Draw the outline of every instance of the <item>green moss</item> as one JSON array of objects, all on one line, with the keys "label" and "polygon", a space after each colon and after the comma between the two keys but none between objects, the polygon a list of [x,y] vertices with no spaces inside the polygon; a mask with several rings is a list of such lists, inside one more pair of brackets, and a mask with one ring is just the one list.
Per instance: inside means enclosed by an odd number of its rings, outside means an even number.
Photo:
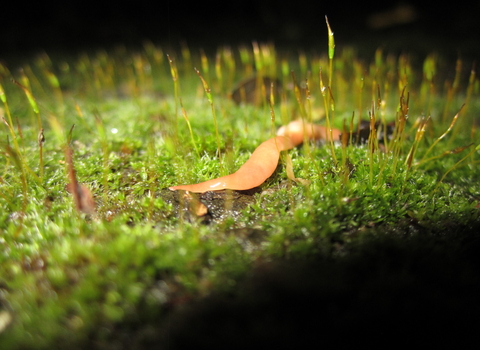
[{"label": "green moss", "polygon": [[[256,47],[257,51],[220,48],[217,62],[189,52],[175,58],[179,76],[174,89],[169,65],[160,48],[148,45],[143,53],[105,52],[45,65],[46,55],[36,59],[25,73],[32,85],[29,91],[38,103],[46,140],[43,146],[43,164],[38,151],[38,124],[24,91],[9,81],[10,73],[2,68],[0,78],[4,99],[0,117],[9,110],[14,119],[2,118],[0,157],[0,311],[13,315],[13,321],[0,331],[0,340],[4,349],[82,347],[89,339],[100,344],[117,335],[115,329],[148,326],[182,305],[216,291],[230,292],[254,268],[276,259],[310,260],[325,257],[334,261],[364,248],[380,231],[392,236],[404,234],[434,236],[470,227],[478,221],[479,177],[474,118],[479,106],[478,79],[454,68],[441,79],[432,79],[435,65],[443,64],[436,55],[425,60],[425,75],[410,62],[408,55],[392,56],[378,51],[373,63],[362,62],[351,49],[338,50],[333,62],[323,55],[300,56],[300,60],[287,60],[270,45]],[[241,194],[250,198],[239,213],[230,208],[244,197],[221,193],[218,198],[200,197],[200,201],[222,205],[222,214],[208,218],[194,216],[180,195],[164,190],[171,185],[207,180],[233,171],[243,164],[258,144],[272,136],[272,129],[300,116],[323,123],[325,107],[334,126],[348,130],[361,119],[396,123],[398,131],[406,120],[404,134],[394,133],[384,153],[378,144],[348,146],[310,143],[290,152],[296,176],[311,181],[306,187],[289,181],[282,166],[256,193]],[[271,110],[266,102],[258,106],[236,105],[227,97],[236,82],[250,76],[254,65],[260,74],[275,74],[284,81],[283,91]],[[96,214],[88,215],[77,211],[66,185],[70,180],[66,170],[65,149],[69,131],[74,124],[70,142],[78,182],[88,185],[96,201]],[[211,105],[205,94],[203,83],[191,68],[192,64],[203,69],[202,75],[211,89],[219,132],[217,139]],[[288,89],[292,77],[284,73],[294,68],[300,88],[308,77],[309,91]],[[415,141],[418,117],[432,116],[422,138]],[[469,104],[446,137],[437,140],[448,128],[468,94]],[[319,69],[323,70],[323,85],[332,74],[331,95],[322,95]],[[406,157],[414,142],[417,148],[410,167]],[[180,109],[180,97],[192,129],[192,135]],[[452,92],[454,80],[463,82]],[[19,146],[13,144],[12,129]],[[206,62],[213,66],[206,73]]]}]

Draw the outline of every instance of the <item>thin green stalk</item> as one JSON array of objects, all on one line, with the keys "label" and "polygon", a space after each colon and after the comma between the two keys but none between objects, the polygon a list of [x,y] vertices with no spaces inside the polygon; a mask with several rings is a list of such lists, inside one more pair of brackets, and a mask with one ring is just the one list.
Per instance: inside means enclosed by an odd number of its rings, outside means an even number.
[{"label": "thin green stalk", "polygon": [[463,161],[469,157],[475,152],[479,151],[480,149],[480,145],[476,145],[478,146],[473,149],[465,156],[456,163],[449,169],[448,169],[438,182],[431,194],[432,194],[437,190],[439,186],[445,178],[449,173],[457,168]]},{"label": "thin green stalk", "polygon": [[[2,102],[4,106],[6,115],[7,115],[8,121],[4,120],[4,122],[9,130],[13,140],[16,152],[21,156],[20,148],[18,143],[17,136],[14,129],[13,124],[12,118],[9,106],[7,102],[7,98],[4,91],[3,87],[0,83],[0,99]],[[23,156],[22,158],[22,165],[23,163]],[[3,115],[2,118],[3,120]]]},{"label": "thin green stalk", "polygon": [[[348,162],[349,164],[348,157],[348,136],[346,124],[346,119],[343,119],[342,132],[341,144],[342,148],[342,162],[341,166],[342,172],[342,181],[343,187],[341,187],[341,191],[343,192],[344,187],[348,184],[350,172],[350,170],[347,165]],[[343,197],[343,193],[342,194],[338,197]]]},{"label": "thin green stalk", "polygon": [[446,151],[439,155],[437,155],[426,159],[421,163],[424,164],[430,162],[433,160],[439,159],[452,154],[457,154],[470,147],[475,143],[471,143],[465,146],[460,146],[450,150]]},{"label": "thin green stalk", "polygon": [[22,206],[22,212],[25,212],[27,205],[29,201],[28,192],[28,187],[27,178],[23,162],[22,161],[21,155],[17,153],[15,149],[11,148],[8,144],[5,147],[6,154],[13,160],[13,162],[21,174],[20,178],[22,186],[22,193],[23,197]]},{"label": "thin green stalk", "polygon": [[188,117],[185,109],[182,102],[182,100],[180,97],[180,103],[183,116],[187,124],[191,138],[192,144],[194,147],[197,155],[199,159],[200,157],[200,153],[195,141],[193,131]]},{"label": "thin green stalk", "polygon": [[[208,59],[207,55],[203,49],[200,49],[201,66],[203,74],[204,76],[205,74],[205,78],[210,81],[210,68]],[[196,70],[195,66],[194,69],[195,70]]]},{"label": "thin green stalk", "polygon": [[363,109],[363,95],[365,84],[365,72],[361,64],[360,63],[355,61],[354,63],[355,77],[356,78],[359,91],[358,92],[358,108],[357,106],[358,111],[357,132],[356,139],[357,145],[360,141],[360,137],[361,125]]},{"label": "thin green stalk", "polygon": [[147,217],[148,222],[153,220],[155,208],[155,193],[157,192],[159,181],[157,181],[159,175],[158,170],[155,165],[155,162],[157,158],[155,147],[155,137],[149,137],[147,149],[147,161],[148,171],[149,191],[148,196],[149,194],[149,201]]},{"label": "thin green stalk", "polygon": [[223,75],[221,55],[220,49],[218,49],[215,58],[215,72],[217,84],[216,89],[216,91],[218,91],[222,94],[224,93],[223,88],[224,90],[223,84],[224,78],[223,80]]},{"label": "thin green stalk", "polygon": [[178,117],[178,106],[179,88],[178,77],[178,73],[174,60],[170,58],[171,57],[167,54],[167,58],[170,66],[170,70],[174,85],[174,95],[175,111],[174,116],[175,118],[173,123],[174,129],[174,136],[178,141],[178,127],[177,123]]},{"label": "thin green stalk", "polygon": [[393,173],[395,173],[402,149],[405,136],[405,130],[406,122],[408,118],[409,104],[409,93],[405,96],[406,87],[404,87],[399,100],[399,104],[396,116],[395,123],[395,129],[392,142],[392,146],[391,151],[393,155]]},{"label": "thin green stalk", "polygon": [[201,74],[198,69],[194,68],[194,69],[196,73],[199,77],[203,85],[206,95],[211,107],[214,124],[216,138],[217,144],[217,156],[219,157],[221,170],[223,168],[223,164],[221,154],[221,145],[219,133],[218,126],[213,99],[213,98],[210,87]]},{"label": "thin green stalk", "polygon": [[[331,118],[331,125],[334,125],[334,100],[332,91],[333,73],[333,61],[335,50],[335,45],[334,34],[330,26],[327,16],[325,16],[327,26],[328,30],[328,46],[329,68],[329,73],[328,88],[331,99],[330,100],[331,107],[332,111]],[[332,141],[333,135],[332,130],[333,129],[329,128],[330,136],[331,141],[333,146],[333,139]]]},{"label": "thin green stalk", "polygon": [[230,47],[224,47],[222,51],[222,55],[224,63],[227,68],[228,72],[228,77],[226,82],[226,86],[229,91],[233,90],[233,86],[235,75],[235,69],[236,69],[234,56]]},{"label": "thin green stalk", "polygon": [[377,133],[376,126],[375,108],[375,104],[376,103],[372,102],[372,106],[370,114],[370,131],[368,141],[368,147],[370,171],[370,186],[373,187],[373,183],[374,173],[373,171],[375,162],[375,154],[378,147]]},{"label": "thin green stalk", "polygon": [[424,62],[423,67],[423,80],[420,88],[421,104],[426,106],[426,110],[429,115],[432,111],[432,107],[434,99],[435,93],[434,79],[436,74],[437,59],[437,55],[433,54],[427,57]]},{"label": "thin green stalk", "polygon": [[102,146],[103,156],[103,192],[104,202],[107,203],[108,201],[108,190],[109,186],[108,185],[109,163],[109,159],[110,151],[108,143],[104,124],[100,114],[95,110],[94,114],[97,131],[100,137],[100,141]]},{"label": "thin green stalk", "polygon": [[459,89],[460,81],[462,66],[462,60],[458,57],[456,64],[455,75],[454,80],[451,86],[448,87],[445,108],[444,108],[442,120],[446,122],[447,115],[450,113],[450,108],[454,97],[457,93]]},{"label": "thin green stalk", "polygon": [[16,80],[12,79],[13,82],[23,90],[28,100],[31,107],[37,117],[38,128],[39,132],[38,136],[39,154],[39,181],[43,184],[44,171],[43,154],[43,144],[45,140],[43,133],[43,128],[40,114],[38,106],[36,101],[33,95],[29,89],[18,82]]},{"label": "thin green stalk", "polygon": [[464,106],[463,104],[460,109],[453,118],[447,130],[439,137],[438,137],[428,149],[421,160],[417,163],[417,167],[418,166],[426,162],[426,157],[437,144],[451,131],[457,121],[460,114]]},{"label": "thin green stalk", "polygon": [[331,29],[327,16],[325,16],[327,26],[328,30],[328,47],[329,67],[329,87],[333,86],[332,85],[333,71],[333,61],[335,49],[334,33]]},{"label": "thin green stalk", "polygon": [[62,125],[64,125],[65,108],[63,95],[59,80],[57,76],[52,72],[48,70],[44,72],[46,76],[49,83],[53,89],[55,94],[58,105],[57,105],[61,120],[62,120]]},{"label": "thin green stalk", "polygon": [[[308,80],[307,78],[306,83],[306,87],[305,94],[306,92],[307,110],[307,119],[313,129],[313,118],[312,113],[311,98]],[[311,160],[311,162],[314,166],[316,170],[317,174],[321,174],[321,172],[318,164],[315,160],[315,157],[313,156],[312,149],[309,142],[304,142],[304,149],[307,155]],[[323,176],[319,177],[322,183],[322,185],[324,185],[324,181]],[[305,120],[303,117],[302,120],[304,124],[304,130],[305,128]]]},{"label": "thin green stalk", "polygon": [[192,60],[191,53],[190,49],[188,45],[185,41],[181,41],[180,46],[181,44],[182,63],[183,69],[186,73],[187,72],[191,71],[192,67]]},{"label": "thin green stalk", "polygon": [[[379,98],[380,106],[381,119],[382,121],[384,136],[383,141],[384,139],[385,153],[389,154],[388,153],[390,149],[390,142],[389,138],[387,134],[388,127],[388,123],[386,118],[387,110],[387,103],[389,95],[390,89],[390,83],[387,81],[385,81],[384,88],[383,98]],[[380,95],[380,90],[379,93]]]},{"label": "thin green stalk", "polygon": [[307,111],[306,113],[304,102],[303,102],[301,93],[300,89],[296,80],[296,77],[293,71],[292,70],[291,74],[293,82],[294,92],[299,108],[300,116],[301,114],[302,119],[306,117],[307,115]]},{"label": "thin green stalk", "polygon": [[423,118],[422,119],[417,130],[414,141],[410,150],[406,158],[405,163],[406,164],[408,169],[410,169],[412,165],[413,160],[419,144],[423,137],[427,126],[430,119],[430,115],[426,118],[427,119]]},{"label": "thin green stalk", "polygon": [[476,78],[475,67],[472,67],[469,78],[469,82],[466,91],[466,96],[463,108],[461,121],[457,122],[460,124],[453,131],[447,146],[451,146],[452,142],[456,137],[458,133],[473,125],[472,130],[471,136],[471,140],[474,141],[473,132],[474,131],[476,122],[475,122],[474,118],[470,117],[471,114],[467,112],[470,107],[472,95],[474,91],[474,85]]},{"label": "thin green stalk", "polygon": [[330,103],[331,95],[328,88],[323,83],[322,70],[320,67],[320,90],[322,94],[324,102],[325,114],[326,120],[326,124],[327,132],[330,134],[329,141],[332,156],[335,166],[338,162],[335,153],[334,140],[333,142],[332,131],[332,125],[330,119],[329,107]]}]

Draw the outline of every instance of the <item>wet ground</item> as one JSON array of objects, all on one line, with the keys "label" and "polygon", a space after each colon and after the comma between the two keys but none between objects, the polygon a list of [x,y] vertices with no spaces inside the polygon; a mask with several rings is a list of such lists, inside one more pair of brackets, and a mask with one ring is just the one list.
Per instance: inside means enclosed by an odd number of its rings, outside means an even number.
[{"label": "wet ground", "polygon": [[172,204],[175,215],[176,215],[189,222],[201,222],[207,224],[213,222],[220,222],[229,217],[234,219],[238,218],[242,211],[255,202],[254,194],[262,192],[259,188],[255,188],[247,191],[235,191],[231,190],[211,191],[199,194],[179,190],[177,191],[172,191],[168,189],[164,189],[156,194],[160,197],[168,204]]}]

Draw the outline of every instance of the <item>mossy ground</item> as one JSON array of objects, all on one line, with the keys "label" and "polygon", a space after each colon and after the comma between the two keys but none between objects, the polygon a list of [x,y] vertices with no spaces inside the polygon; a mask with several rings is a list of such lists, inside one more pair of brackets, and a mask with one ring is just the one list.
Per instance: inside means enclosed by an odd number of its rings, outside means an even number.
[{"label": "mossy ground", "polygon": [[[51,348],[84,348],[87,344],[98,348],[147,347],[165,343],[181,348],[187,333],[205,347],[220,333],[211,331],[218,320],[232,317],[220,340],[235,339],[245,323],[247,339],[267,342],[289,336],[287,320],[295,315],[292,298],[298,299],[303,312],[312,304],[314,311],[332,318],[340,328],[352,329],[365,318],[377,329],[395,331],[379,321],[395,312],[403,319],[421,313],[421,321],[444,315],[456,317],[455,330],[466,323],[457,319],[478,309],[479,263],[470,247],[478,247],[479,183],[476,119],[480,106],[478,79],[464,61],[450,67],[434,54],[419,62],[407,54],[396,56],[378,51],[371,62],[361,61],[351,49],[338,50],[331,69],[328,57],[311,53],[277,53],[272,45],[220,49],[212,56],[184,48],[167,56],[161,48],[147,44],[142,52],[117,51],[54,59],[43,54],[19,68],[1,66],[2,103],[0,205],[0,340],[2,349]],[[290,181],[282,167],[259,190],[252,193],[208,195],[200,199],[211,206],[209,219],[196,215],[189,202],[178,193],[174,199],[166,188],[175,184],[194,183],[234,172],[261,142],[271,137],[277,127],[299,117],[325,124],[325,119],[348,132],[354,132],[360,119],[386,124],[395,122],[397,132],[383,145],[372,136],[369,144],[306,144],[290,152],[296,177],[311,181],[307,186]],[[283,86],[274,102],[236,105],[228,96],[238,82],[255,74],[277,77]],[[65,147],[72,149],[77,180],[90,188],[96,203],[94,214],[80,213],[65,186],[71,181]],[[315,328],[315,317],[290,329],[305,335]],[[245,311],[261,307],[252,324]],[[44,129],[45,142],[38,143],[40,128]],[[178,317],[189,304],[194,311]],[[243,197],[246,204],[230,211]],[[327,321],[317,325],[327,333]],[[196,66],[208,86],[194,72]],[[231,313],[214,311],[225,306]]]}]

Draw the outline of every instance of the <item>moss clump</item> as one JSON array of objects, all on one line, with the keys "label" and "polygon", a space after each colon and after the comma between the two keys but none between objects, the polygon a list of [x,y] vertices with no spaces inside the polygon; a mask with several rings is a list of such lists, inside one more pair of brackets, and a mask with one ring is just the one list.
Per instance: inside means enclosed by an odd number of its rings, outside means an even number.
[{"label": "moss clump", "polygon": [[[276,52],[273,45],[254,44],[252,49],[219,48],[215,58],[183,49],[181,54],[170,53],[171,65],[161,48],[148,44],[142,52],[100,52],[70,60],[51,60],[44,54],[13,73],[0,65],[1,128],[0,189],[0,340],[4,349],[82,347],[93,344],[101,348],[128,338],[139,345],[156,338],[151,331],[183,306],[213,293],[232,293],[250,272],[276,261],[316,261],[297,276],[281,263],[286,272],[286,285],[305,278],[314,267],[322,276],[310,291],[341,290],[352,283],[367,294],[371,285],[375,295],[394,291],[397,286],[407,286],[409,296],[423,298],[431,294],[414,289],[410,279],[423,281],[430,292],[441,288],[427,281],[442,277],[433,265],[418,273],[410,267],[426,259],[435,264],[451,251],[460,257],[470,239],[475,240],[480,188],[475,116],[479,109],[478,77],[459,64],[449,71],[438,56],[426,57],[423,66],[408,55],[395,56],[378,51],[371,63],[360,60],[351,49],[336,50],[335,58],[313,53],[293,60]],[[367,121],[367,143],[307,144],[290,152],[296,177],[310,181],[306,187],[289,181],[282,167],[260,188],[246,193],[207,193],[193,200],[165,189],[172,185],[207,180],[238,169],[260,142],[271,137],[274,128],[298,118],[323,123],[327,121],[353,138],[362,120]],[[261,101],[253,105],[228,99],[238,82],[253,75],[260,80],[280,83],[281,88],[256,84]],[[94,214],[83,213],[65,187],[74,179],[88,188],[95,201]],[[466,270],[465,280],[450,279],[460,289],[458,294],[446,292],[429,304],[432,308],[458,300],[470,281],[477,289],[478,281]],[[340,293],[335,303],[345,306],[365,300]],[[404,276],[386,252],[401,250],[399,266],[409,267]],[[449,275],[477,266],[471,259]],[[386,279],[391,282],[386,291],[374,283]],[[383,310],[394,310],[393,299],[386,299]],[[70,170],[65,149],[73,150]],[[200,205],[207,206],[208,215],[198,214]],[[366,283],[353,276],[366,274]],[[274,267],[274,279],[282,277]],[[264,302],[262,295],[252,305]],[[21,85],[11,84],[11,76]]]}]

